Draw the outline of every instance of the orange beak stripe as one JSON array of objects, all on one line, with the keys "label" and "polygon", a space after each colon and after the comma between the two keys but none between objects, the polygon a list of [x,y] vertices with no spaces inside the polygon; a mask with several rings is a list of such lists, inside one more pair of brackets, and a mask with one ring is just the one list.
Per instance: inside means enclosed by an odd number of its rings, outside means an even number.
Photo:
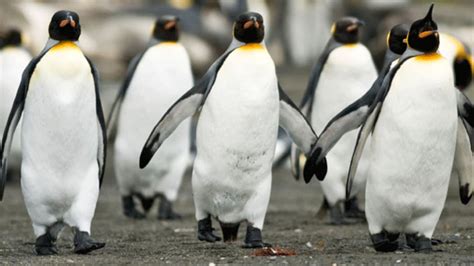
[{"label": "orange beak stripe", "polygon": [[62,20],[59,25],[59,27],[63,28],[64,27],[69,24],[69,19],[64,19],[66,20]]},{"label": "orange beak stripe", "polygon": [[254,25],[254,21],[252,20],[248,20],[250,21],[245,22],[243,26],[244,29],[247,29]]},{"label": "orange beak stripe", "polygon": [[420,33],[419,32],[418,37],[421,39],[425,38],[435,33],[437,31],[424,31]]},{"label": "orange beak stripe", "polygon": [[172,28],[176,25],[176,22],[174,21],[170,21],[166,23],[164,27],[165,30],[168,30]]}]

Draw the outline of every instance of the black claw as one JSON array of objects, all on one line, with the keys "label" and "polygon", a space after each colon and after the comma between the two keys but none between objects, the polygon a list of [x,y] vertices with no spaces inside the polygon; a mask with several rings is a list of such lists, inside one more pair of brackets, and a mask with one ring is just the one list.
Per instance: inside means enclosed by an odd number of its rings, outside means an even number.
[{"label": "black claw", "polygon": [[417,252],[429,253],[433,251],[431,239],[428,238],[424,236],[423,235],[419,236],[415,233],[416,234],[406,234],[406,239],[407,245],[413,249]]},{"label": "black claw", "polygon": [[247,227],[247,231],[245,240],[243,245],[242,248],[258,248],[271,247],[271,244],[265,243],[262,241],[262,237],[261,230],[258,228],[251,226],[253,225],[248,225]]},{"label": "black claw", "polygon": [[155,198],[153,197],[150,198],[140,197],[140,201],[143,209],[145,213],[148,213],[151,208],[153,205]]},{"label": "black claw", "polygon": [[431,242],[433,246],[444,244],[444,242],[442,240],[433,238],[432,237]]},{"label": "black claw", "polygon": [[138,211],[135,207],[135,204],[132,196],[123,196],[122,199],[123,212],[125,216],[134,219],[144,219],[146,216]]},{"label": "black claw", "polygon": [[210,216],[206,218],[198,221],[198,238],[200,241],[204,241],[213,243],[222,239],[213,233],[214,229],[213,227],[212,229],[212,222]]},{"label": "black claw", "polygon": [[90,237],[89,233],[77,230],[74,239],[74,252],[77,254],[86,254],[92,251],[103,248],[106,244],[102,242],[98,242],[94,240]]},{"label": "black claw", "polygon": [[384,230],[381,232],[370,236],[375,250],[379,252],[392,252],[396,251],[399,247],[398,238],[400,234],[398,233],[390,233]]},{"label": "black claw", "polygon": [[463,186],[460,186],[459,191],[460,198],[461,202],[465,205],[467,205],[472,197],[472,193],[470,196],[469,193],[470,191],[469,184],[467,184]]},{"label": "black claw", "polygon": [[42,256],[53,255],[58,254],[58,251],[55,245],[55,243],[56,239],[55,239],[48,233],[45,234],[37,238],[35,244],[35,250],[37,254],[37,255]]},{"label": "black claw", "polygon": [[161,220],[177,220],[182,218],[181,215],[178,214],[173,211],[172,207],[172,203],[164,197],[163,197],[160,202],[158,213],[158,219]]}]

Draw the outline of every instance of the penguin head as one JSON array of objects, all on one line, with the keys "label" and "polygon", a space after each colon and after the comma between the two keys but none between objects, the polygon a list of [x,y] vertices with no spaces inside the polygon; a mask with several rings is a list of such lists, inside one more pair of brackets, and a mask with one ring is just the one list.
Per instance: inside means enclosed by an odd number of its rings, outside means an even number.
[{"label": "penguin head", "polygon": [[4,35],[3,40],[3,46],[20,46],[22,43],[22,39],[21,32],[17,29],[11,29]]},{"label": "penguin head", "polygon": [[77,41],[81,33],[81,28],[78,14],[76,12],[64,10],[56,12],[53,16],[49,25],[49,32],[50,38],[60,41]]},{"label": "penguin head", "polygon": [[242,14],[238,16],[234,24],[233,34],[236,39],[241,42],[246,43],[259,43],[263,41],[264,35],[264,28],[263,17],[259,13],[253,12],[248,12]]},{"label": "penguin head", "polygon": [[436,52],[438,48],[439,44],[439,34],[437,30],[438,28],[437,24],[433,21],[432,17],[432,13],[434,5],[432,3],[427,14],[424,18],[416,21],[411,25],[410,30],[408,36],[408,43],[409,47],[422,52],[427,53]]},{"label": "penguin head", "polygon": [[354,17],[343,17],[335,22],[332,26],[331,31],[332,36],[337,42],[345,44],[351,44],[359,42],[359,28],[365,24],[364,22]]},{"label": "penguin head", "polygon": [[398,24],[392,28],[388,34],[387,39],[387,45],[390,50],[394,53],[400,55],[404,53],[407,47],[406,40],[407,34],[408,36],[409,26],[406,24]]},{"label": "penguin head", "polygon": [[158,18],[155,23],[152,35],[155,39],[162,41],[174,41],[174,42],[178,41],[179,37],[179,28],[178,26],[179,18],[175,16],[171,15],[165,15]]}]

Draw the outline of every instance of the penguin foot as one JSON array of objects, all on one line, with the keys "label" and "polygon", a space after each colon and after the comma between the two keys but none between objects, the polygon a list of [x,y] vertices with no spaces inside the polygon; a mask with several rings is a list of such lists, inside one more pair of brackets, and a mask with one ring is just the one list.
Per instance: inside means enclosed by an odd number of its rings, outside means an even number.
[{"label": "penguin foot", "polygon": [[238,231],[240,224],[241,223],[224,223],[220,222],[221,229],[223,233],[223,238],[224,242],[232,242],[236,240],[237,239]]},{"label": "penguin foot", "polygon": [[353,218],[363,220],[365,221],[366,220],[365,211],[361,210],[358,205],[358,201],[356,197],[354,197],[344,202],[344,216],[347,218]]},{"label": "penguin foot", "polygon": [[253,225],[248,225],[247,227],[247,231],[245,240],[243,245],[242,248],[259,248],[270,247],[273,245],[266,243],[262,242],[262,237],[261,230],[258,228],[251,226]]},{"label": "penguin foot", "polygon": [[42,256],[54,255],[58,254],[58,251],[55,245],[55,243],[56,239],[55,239],[48,233],[45,234],[40,236],[36,239],[35,246],[35,250],[37,255]]},{"label": "penguin foot", "polygon": [[172,203],[164,197],[163,197],[160,202],[158,213],[158,219],[161,220],[177,220],[182,218],[182,216],[177,213],[174,212],[172,208]]},{"label": "penguin foot", "polygon": [[139,197],[142,207],[145,213],[148,213],[151,208],[152,207],[155,200],[155,198],[153,197],[151,198]]},{"label": "penguin foot", "polygon": [[357,223],[357,220],[347,219],[346,218],[342,212],[340,207],[339,204],[335,204],[337,205],[331,206],[329,208],[329,217],[330,219],[329,224],[332,225],[348,225]]},{"label": "penguin foot", "polygon": [[392,252],[396,251],[399,247],[399,245],[398,238],[400,234],[398,233],[390,233],[385,230],[382,230],[382,232],[372,235],[370,235],[373,245],[375,250],[379,252]]},{"label": "penguin foot", "polygon": [[431,241],[432,246],[436,246],[439,245],[444,244],[444,241],[443,241],[439,239],[432,238]]},{"label": "penguin foot", "polygon": [[430,253],[433,251],[431,239],[428,238],[422,235],[418,236],[415,232],[415,234],[406,234],[406,239],[407,245],[411,248],[415,250],[415,252]]},{"label": "penguin foot", "polygon": [[198,238],[200,241],[204,241],[213,243],[222,239],[213,233],[214,229],[213,227],[212,229],[212,222],[210,216],[206,218],[198,221]]},{"label": "penguin foot", "polygon": [[122,199],[123,214],[127,217],[129,218],[136,219],[144,219],[146,216],[138,211],[139,210],[136,210],[134,201],[132,196],[123,196]]},{"label": "penguin foot", "polygon": [[77,254],[86,254],[92,251],[103,248],[106,244],[102,242],[98,242],[94,240],[90,237],[89,233],[77,230],[74,239],[74,252]]}]

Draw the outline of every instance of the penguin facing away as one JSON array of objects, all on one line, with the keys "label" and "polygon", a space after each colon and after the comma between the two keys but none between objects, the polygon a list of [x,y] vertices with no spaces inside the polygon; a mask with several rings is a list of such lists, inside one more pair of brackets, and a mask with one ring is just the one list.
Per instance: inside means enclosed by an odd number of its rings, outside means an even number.
[{"label": "penguin facing away", "polygon": [[439,53],[445,57],[448,61],[452,62],[452,65],[454,73],[455,85],[459,90],[463,90],[467,88],[471,82],[474,75],[474,64],[472,55],[470,54],[470,50],[468,46],[458,39],[453,36],[449,34],[444,33],[440,33],[440,40]]},{"label": "penguin facing away", "polygon": [[172,203],[177,197],[179,187],[185,171],[189,153],[185,152],[189,145],[190,120],[183,122],[180,126],[161,148],[157,157],[151,161],[147,169],[140,169],[136,163],[143,146],[143,140],[147,138],[156,123],[156,115],[163,115],[169,106],[193,85],[193,79],[189,57],[184,47],[177,42],[179,37],[178,18],[174,16],[162,16],[157,19],[149,46],[132,61],[124,83],[119,92],[110,115],[108,124],[109,132],[114,123],[113,119],[118,121],[118,129],[115,141],[115,171],[122,196],[123,212],[127,217],[138,218],[146,217],[135,208],[133,197],[138,197],[141,201],[145,213],[149,210],[157,196],[161,196],[158,219],[173,219],[181,217],[172,211]]},{"label": "penguin facing away", "polygon": [[[4,36],[3,48],[0,51],[0,95],[0,132],[4,133],[4,127],[7,121],[10,110],[14,101],[17,90],[21,80],[22,72],[31,60],[32,58],[30,54],[22,45],[21,31],[14,29],[10,29]],[[10,162],[7,178],[11,178],[15,176],[19,176],[19,172],[21,160],[21,155],[20,130],[17,130],[11,149]]]},{"label": "penguin facing away", "polygon": [[[263,18],[257,13],[250,12],[239,15],[234,25],[234,39],[227,51],[213,64],[201,80],[172,106],[161,119],[153,130],[145,144],[140,159],[140,167],[145,167],[162,143],[170,136],[181,121],[201,110],[197,128],[197,154],[194,165],[192,177],[193,196],[198,224],[198,240],[212,242],[222,240],[212,232],[211,216],[219,220],[223,233],[224,241],[232,241],[236,239],[239,226],[242,221],[248,222],[244,248],[254,248],[270,246],[263,242],[261,233],[270,196],[271,180],[271,167],[279,125],[283,127],[307,155],[317,137],[308,122],[278,84],[274,64],[263,42],[264,32]],[[316,168],[307,165],[307,174],[315,175],[322,180],[328,167],[324,162]]]},{"label": "penguin facing away", "polygon": [[91,61],[83,54],[77,43],[81,32],[81,27],[78,14],[72,11],[62,11],[54,13],[49,26],[49,39],[43,51],[29,63],[25,70],[7,123],[2,142],[1,180],[0,199],[3,194],[3,186],[6,174],[7,160],[14,132],[22,115],[22,147],[21,186],[27,210],[32,222],[36,238],[35,249],[38,255],[50,255],[58,253],[55,242],[64,224],[74,228],[74,253],[83,254],[104,247],[104,243],[94,241],[90,236],[90,228],[95,209],[105,165],[106,140],[105,127],[98,87],[98,73]]},{"label": "penguin facing away", "polygon": [[[364,22],[352,17],[344,17],[335,22],[332,27],[332,35],[324,51],[313,69],[304,95],[300,106],[317,133],[322,132],[323,128],[337,112],[364,94],[377,77],[377,71],[369,51],[363,44],[359,43],[359,30]],[[352,132],[347,135],[337,144],[332,153],[328,154],[327,160],[331,165],[326,179],[321,184],[326,204],[322,208],[329,206],[329,216],[331,224],[343,224],[353,222],[352,217],[358,220],[365,219],[364,212],[358,208],[356,194],[364,188],[365,178],[363,174],[357,178],[358,184],[351,198],[346,201],[344,191],[346,174],[348,170],[350,161],[350,155],[356,142],[356,133]],[[298,152],[293,151],[293,162],[298,164]],[[341,212],[343,203],[345,212]],[[298,165],[292,169],[299,169]]]},{"label": "penguin facing away", "polygon": [[[371,239],[376,250],[386,252],[398,249],[398,238],[400,233],[405,233],[408,245],[416,251],[424,251],[428,252],[432,250],[431,238],[444,205],[451,171],[456,171],[460,179],[460,195],[463,203],[467,204],[472,195],[473,162],[472,127],[474,114],[471,104],[467,102],[467,98],[456,95],[450,63],[438,53],[439,37],[436,24],[432,18],[433,4],[424,18],[416,21],[411,25],[407,39],[408,48],[396,64],[385,77],[382,86],[376,91],[370,92],[340,112],[324,132],[314,148],[313,155],[309,160],[312,164],[317,164],[341,136],[353,129],[362,126],[359,141],[372,131],[371,163],[368,173],[366,193],[366,211]],[[347,181],[349,191],[351,180]]]}]

